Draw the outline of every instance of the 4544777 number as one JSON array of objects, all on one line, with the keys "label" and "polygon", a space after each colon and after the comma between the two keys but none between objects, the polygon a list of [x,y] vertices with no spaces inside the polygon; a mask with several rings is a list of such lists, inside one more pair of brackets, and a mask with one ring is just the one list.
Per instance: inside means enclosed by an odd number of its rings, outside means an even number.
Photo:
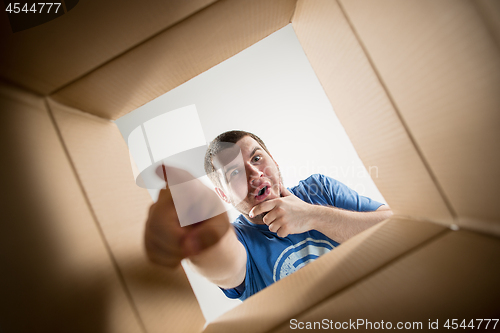
[{"label": "4544777 number", "polygon": [[9,3],[6,9],[7,12],[16,14],[24,12],[25,13],[41,13],[43,12],[48,13],[52,12],[57,13],[62,3],[34,3],[30,6],[26,3]]},{"label": "4544777 number", "polygon": [[485,330],[489,328],[491,329],[495,329],[499,320],[500,319],[471,319],[468,323],[465,319],[460,322],[458,319],[448,319],[443,326],[448,329],[483,329]]}]

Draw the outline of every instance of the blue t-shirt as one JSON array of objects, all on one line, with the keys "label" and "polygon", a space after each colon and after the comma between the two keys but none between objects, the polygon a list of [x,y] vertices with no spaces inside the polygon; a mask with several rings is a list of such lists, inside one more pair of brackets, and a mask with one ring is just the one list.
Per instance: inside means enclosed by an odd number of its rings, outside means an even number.
[{"label": "blue t-shirt", "polygon": [[[222,289],[227,297],[243,300],[290,274],[316,259],[321,255],[330,251],[340,244],[320,232],[313,230],[299,234],[291,234],[281,239],[276,233],[270,231],[267,225],[254,224],[248,220],[241,214],[233,223],[238,240],[244,245],[247,253],[246,275],[244,281],[240,286],[230,289]],[[299,185],[288,190],[296,196],[307,203],[340,208],[353,211],[374,211],[383,204],[360,195],[342,183],[326,176],[318,174],[314,174],[305,180],[300,181]]]}]

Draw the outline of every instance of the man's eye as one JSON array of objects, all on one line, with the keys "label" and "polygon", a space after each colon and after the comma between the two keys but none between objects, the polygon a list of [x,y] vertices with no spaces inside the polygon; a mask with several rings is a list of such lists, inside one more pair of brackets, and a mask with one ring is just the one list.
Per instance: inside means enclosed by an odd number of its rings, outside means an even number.
[{"label": "man's eye", "polygon": [[258,155],[254,157],[253,160],[255,162],[256,162],[262,159],[263,158],[259,155]]}]

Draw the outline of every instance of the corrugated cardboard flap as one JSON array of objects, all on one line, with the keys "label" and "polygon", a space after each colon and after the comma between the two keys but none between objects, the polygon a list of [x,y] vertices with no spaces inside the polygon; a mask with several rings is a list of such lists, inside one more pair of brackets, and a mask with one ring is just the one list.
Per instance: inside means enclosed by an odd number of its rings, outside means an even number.
[{"label": "corrugated cardboard flap", "polygon": [[295,7],[295,0],[251,0],[232,0],[230,1],[220,1],[194,15],[99,68],[93,72],[67,86],[53,95],[53,98],[67,105],[110,119],[116,119],[174,88],[234,55],[289,23]]},{"label": "corrugated cardboard flap", "polygon": [[265,332],[312,307],[316,304],[350,286],[370,274],[424,243],[448,230],[442,226],[432,223],[394,217],[354,237],[312,263],[251,297],[231,311],[223,315],[208,325],[204,332]]},{"label": "corrugated cardboard flap", "polygon": [[79,111],[49,100],[49,105],[69,156],[74,166],[84,192],[88,199],[104,237],[116,261],[117,266],[145,327],[149,333],[170,331],[181,332],[194,332],[202,330],[204,319],[194,294],[182,268],[172,270],[150,263],[146,257],[143,242],[144,225],[147,217],[148,209],[152,202],[151,197],[146,190],[137,186],[132,173],[128,149],[117,127],[113,122]]},{"label": "corrugated cardboard flap", "polygon": [[[486,331],[487,319],[498,319],[500,312],[498,301],[500,294],[500,277],[500,239],[467,231],[450,231],[428,242],[414,251],[375,272],[364,280],[318,304],[299,316],[293,318],[300,322],[321,322],[325,319],[334,323],[355,322],[359,319],[372,323],[371,330],[375,329],[373,323],[378,322],[379,330],[381,322],[392,324],[390,329],[397,329],[399,324],[399,329],[410,328],[431,331],[429,324],[437,320],[439,331],[447,331],[445,324],[448,319],[449,326],[461,325],[464,320],[467,327],[473,321],[475,331]],[[288,321],[272,332],[276,333],[289,332],[293,325]],[[360,326],[359,329],[370,330],[370,326]],[[495,321],[491,321],[488,332],[493,328]],[[463,326],[457,328],[463,330]]]},{"label": "corrugated cardboard flap", "polygon": [[377,166],[378,172],[374,181],[388,203],[396,214],[433,220],[445,224],[452,224],[453,217],[432,177],[411,135],[406,129],[388,93],[379,79],[362,47],[337,2],[326,0],[299,1],[292,22],[297,36],[337,115],[365,166]]},{"label": "corrugated cardboard flap", "polygon": [[1,213],[0,234],[0,262],[3,272],[0,276],[1,298],[0,302],[1,332],[97,332],[142,333],[140,321],[113,262],[111,254],[101,233],[58,135],[43,98],[12,88],[0,85],[0,133],[1,177],[0,208]]},{"label": "corrugated cardboard flap", "polygon": [[[49,94],[84,75],[155,35],[216,1],[217,0],[188,0],[176,1],[150,0],[146,3],[138,1],[104,0],[102,1],[78,1],[75,7],[65,14],[53,20],[26,30],[14,33],[10,29],[6,11],[0,12],[0,76],[4,79],[43,95]],[[57,9],[63,12],[64,5]],[[42,6],[38,4],[38,9],[42,10]],[[55,6],[51,10],[57,10]]]},{"label": "corrugated cardboard flap", "polygon": [[[483,232],[493,233],[499,229],[493,221],[500,221],[500,206],[497,201],[500,196],[500,93],[500,49],[488,24],[473,1],[434,0],[365,2],[361,0],[340,1],[344,12],[378,75],[392,99],[425,164],[436,185],[460,227],[464,218],[482,220],[482,224],[467,223],[467,227]],[[500,6],[491,6],[490,14],[500,23]],[[482,1],[483,6],[489,2]]]}]

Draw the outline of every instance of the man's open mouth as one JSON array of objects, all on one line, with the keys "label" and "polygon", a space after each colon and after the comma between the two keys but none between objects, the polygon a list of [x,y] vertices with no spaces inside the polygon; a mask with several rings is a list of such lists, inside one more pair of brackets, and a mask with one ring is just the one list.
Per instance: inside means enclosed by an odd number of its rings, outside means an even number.
[{"label": "man's open mouth", "polygon": [[266,186],[263,188],[258,192],[258,196],[259,196],[265,193],[265,191],[267,188],[267,186]]},{"label": "man's open mouth", "polygon": [[267,197],[270,193],[270,186],[265,186],[257,192],[256,196],[255,196],[257,200],[261,200]]}]

